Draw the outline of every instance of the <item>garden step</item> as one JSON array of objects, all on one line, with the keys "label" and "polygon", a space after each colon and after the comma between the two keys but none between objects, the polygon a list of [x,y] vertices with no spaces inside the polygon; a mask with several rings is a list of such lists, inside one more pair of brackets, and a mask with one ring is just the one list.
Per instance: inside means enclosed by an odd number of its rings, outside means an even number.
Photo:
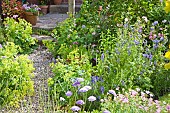
[{"label": "garden step", "polygon": [[50,40],[55,41],[55,39],[50,36],[42,35],[34,35],[33,33],[32,37],[38,40],[38,44],[41,45],[43,45],[43,40]]},{"label": "garden step", "polygon": [[[68,4],[64,5],[66,4],[61,4],[63,5],[50,5],[50,9],[49,7],[50,13],[62,13],[67,14],[68,10]],[[80,11],[80,9],[81,5],[75,5],[75,10],[76,12]]]},{"label": "garden step", "polygon": [[67,18],[68,18],[68,15],[66,14],[60,14],[54,13],[52,14],[51,13],[41,16],[38,17],[38,21],[37,21],[36,25],[33,26],[33,29],[42,29],[49,30],[50,31],[56,27],[57,23],[59,23],[63,21]]}]

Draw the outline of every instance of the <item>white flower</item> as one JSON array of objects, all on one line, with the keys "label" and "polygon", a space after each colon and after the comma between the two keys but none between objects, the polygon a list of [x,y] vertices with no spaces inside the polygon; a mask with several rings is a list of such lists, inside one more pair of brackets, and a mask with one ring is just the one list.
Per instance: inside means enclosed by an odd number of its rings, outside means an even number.
[{"label": "white flower", "polygon": [[60,101],[64,101],[66,100],[62,97],[60,97]]}]

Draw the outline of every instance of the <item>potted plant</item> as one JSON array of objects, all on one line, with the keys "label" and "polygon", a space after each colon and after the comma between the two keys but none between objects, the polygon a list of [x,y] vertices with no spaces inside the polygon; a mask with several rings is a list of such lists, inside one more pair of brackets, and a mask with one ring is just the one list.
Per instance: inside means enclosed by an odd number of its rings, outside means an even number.
[{"label": "potted plant", "polygon": [[39,6],[41,10],[41,11],[43,14],[47,14],[48,9],[48,5],[46,4],[48,4],[48,0],[39,0],[39,5],[41,6]]},{"label": "potted plant", "polygon": [[23,5],[24,12],[24,16],[26,21],[31,23],[32,25],[36,25],[37,19],[37,17],[39,13],[40,8],[36,5],[35,4],[31,5],[29,5],[28,3]]},{"label": "potted plant", "polygon": [[54,4],[58,5],[61,4],[62,0],[54,0]]}]

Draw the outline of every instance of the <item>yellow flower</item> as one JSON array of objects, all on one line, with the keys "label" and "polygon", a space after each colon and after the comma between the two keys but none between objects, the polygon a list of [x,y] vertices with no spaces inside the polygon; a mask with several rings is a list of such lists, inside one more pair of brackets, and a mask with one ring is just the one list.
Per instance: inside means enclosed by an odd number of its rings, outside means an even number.
[{"label": "yellow flower", "polygon": [[165,54],[165,58],[166,58],[170,59],[170,51],[167,51]]},{"label": "yellow flower", "polygon": [[169,50],[170,48],[170,43],[169,45]]},{"label": "yellow flower", "polygon": [[166,13],[170,12],[170,0],[167,0],[166,3],[166,5],[164,9]]},{"label": "yellow flower", "polygon": [[164,65],[165,70],[166,69],[170,69],[170,63],[168,63]]}]

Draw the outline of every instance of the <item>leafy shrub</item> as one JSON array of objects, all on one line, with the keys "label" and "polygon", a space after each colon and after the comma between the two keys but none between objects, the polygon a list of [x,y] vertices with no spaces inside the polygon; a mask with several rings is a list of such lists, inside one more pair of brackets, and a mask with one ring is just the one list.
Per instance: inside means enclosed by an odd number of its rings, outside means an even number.
[{"label": "leafy shrub", "polygon": [[19,48],[18,46],[14,45],[14,43],[10,42],[6,44],[8,45],[1,46],[0,49],[0,89],[0,106],[5,106],[3,105],[9,104],[10,106],[19,107],[19,103],[20,99],[27,95],[32,95],[34,91],[33,86],[33,81],[31,81],[31,77],[34,75],[32,73],[34,69],[33,66],[32,62],[29,60],[28,59],[26,55],[22,55],[18,56],[17,55]]},{"label": "leafy shrub", "polygon": [[6,18],[5,22],[4,20],[4,24],[5,26],[4,27],[5,41],[12,42],[16,43],[15,44],[20,46],[21,48],[21,53],[25,53],[30,52],[35,45],[36,44],[36,40],[35,39],[31,37],[32,32],[32,28],[31,24],[30,24],[23,19],[17,19],[20,21],[18,22],[11,18]]}]

